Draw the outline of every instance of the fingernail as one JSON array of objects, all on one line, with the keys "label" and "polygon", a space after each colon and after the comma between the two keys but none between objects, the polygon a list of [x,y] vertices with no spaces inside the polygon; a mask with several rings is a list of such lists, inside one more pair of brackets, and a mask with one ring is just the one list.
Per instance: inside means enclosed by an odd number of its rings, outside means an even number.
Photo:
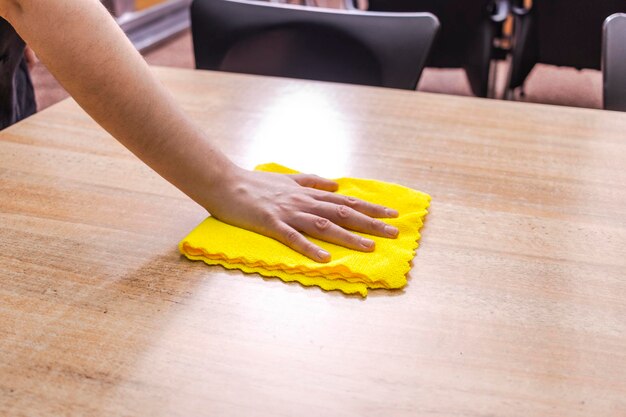
[{"label": "fingernail", "polygon": [[387,208],[386,211],[387,216],[392,217],[397,217],[399,216],[399,212],[396,210]]},{"label": "fingernail", "polygon": [[395,227],[394,226],[386,225],[384,229],[385,233],[390,236],[394,237],[398,235],[399,234],[399,230]]},{"label": "fingernail", "polygon": [[370,249],[374,247],[375,242],[372,240],[364,238],[361,238],[360,242],[361,246],[362,246],[367,249]]},{"label": "fingernail", "polygon": [[317,253],[318,258],[321,260],[326,260],[331,257],[330,256],[329,252],[320,249]]}]

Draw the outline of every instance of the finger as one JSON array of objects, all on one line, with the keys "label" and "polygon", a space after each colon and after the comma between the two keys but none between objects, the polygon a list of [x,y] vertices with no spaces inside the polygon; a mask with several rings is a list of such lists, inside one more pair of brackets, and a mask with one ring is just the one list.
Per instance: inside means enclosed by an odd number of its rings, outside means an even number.
[{"label": "finger", "polygon": [[286,224],[282,223],[275,228],[275,232],[271,233],[272,237],[294,250],[306,256],[315,261],[325,263],[330,261],[331,257],[329,253],[305,238],[302,234],[292,227]]},{"label": "finger", "polygon": [[304,174],[296,174],[291,176],[299,185],[310,188],[315,188],[315,189],[333,192],[338,189],[338,184],[334,181],[320,177],[316,175]]},{"label": "finger", "polygon": [[349,207],[368,216],[376,218],[394,218],[399,216],[398,211],[384,206],[368,202],[349,196],[339,194],[318,192],[320,193],[315,193],[314,198],[320,201],[324,201]]},{"label": "finger", "polygon": [[33,66],[37,63],[38,59],[36,55],[32,49],[28,46],[26,46],[24,53],[28,65],[31,70]]},{"label": "finger", "polygon": [[335,224],[326,218],[321,217],[309,214],[301,214],[293,225],[296,229],[301,231],[312,237],[352,249],[365,252],[372,252],[375,248],[375,241],[350,232]]},{"label": "finger", "polygon": [[319,202],[310,213],[325,219],[329,219],[332,223],[351,230],[382,237],[393,238],[397,237],[399,232],[395,226],[389,225],[380,220],[368,216],[354,209],[347,206],[324,202]]}]

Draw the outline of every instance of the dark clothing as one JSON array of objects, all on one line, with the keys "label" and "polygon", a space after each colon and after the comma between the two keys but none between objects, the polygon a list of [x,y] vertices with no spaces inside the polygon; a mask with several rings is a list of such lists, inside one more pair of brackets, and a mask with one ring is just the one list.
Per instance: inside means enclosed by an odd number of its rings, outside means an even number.
[{"label": "dark clothing", "polygon": [[36,109],[36,104],[33,86],[24,56],[24,43],[9,23],[0,17],[0,130],[35,113]]}]

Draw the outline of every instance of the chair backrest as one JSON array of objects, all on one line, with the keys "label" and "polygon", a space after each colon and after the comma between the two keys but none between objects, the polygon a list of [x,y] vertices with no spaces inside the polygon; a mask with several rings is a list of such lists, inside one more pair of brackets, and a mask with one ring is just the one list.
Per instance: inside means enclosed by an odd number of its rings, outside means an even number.
[{"label": "chair backrest", "polygon": [[439,26],[437,18],[428,13],[375,13],[322,9],[239,0],[194,0],[191,8],[193,41],[197,68],[359,84],[408,89],[415,89]]},{"label": "chair backrest", "polygon": [[491,61],[499,56],[497,50],[494,46],[494,41],[508,15],[508,0],[368,0],[368,11],[416,12],[428,12],[436,15],[440,22],[441,26],[440,32],[434,44],[428,60],[425,66],[445,68],[464,68],[472,91],[477,96],[486,97],[489,92],[491,68]]},{"label": "chair backrest", "polygon": [[626,12],[626,0],[534,0],[532,7],[537,29],[537,61],[546,64],[584,68],[600,69],[601,63],[601,46],[602,26],[605,19],[612,14],[621,11]]},{"label": "chair backrest", "polygon": [[601,69],[601,46],[602,26],[605,19],[616,12],[626,11],[626,0],[533,0],[531,9],[520,6],[513,9],[516,16],[514,42],[508,88],[512,90],[523,85],[527,77],[537,63],[581,68]]},{"label": "chair backrest", "polygon": [[626,14],[612,14],[604,23],[603,36],[602,64],[603,78],[604,109],[626,111]]},{"label": "chair backrest", "polygon": [[[441,29],[427,65],[437,67],[463,67],[473,55],[477,53],[476,48],[477,38],[482,38],[482,30],[490,24],[488,7],[492,4],[494,0],[368,0],[368,10],[373,11],[406,12],[426,12],[434,14],[440,21]],[[489,38],[489,42],[493,43],[493,39]],[[482,43],[482,39],[478,42]]]}]

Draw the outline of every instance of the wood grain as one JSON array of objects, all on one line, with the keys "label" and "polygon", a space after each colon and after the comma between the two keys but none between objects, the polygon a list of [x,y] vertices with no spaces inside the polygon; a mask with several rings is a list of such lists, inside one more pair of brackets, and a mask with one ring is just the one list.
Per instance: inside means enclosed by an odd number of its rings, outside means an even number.
[{"label": "wood grain", "polygon": [[406,290],[395,293],[374,290],[366,301],[182,260],[175,245],[206,213],[138,161],[92,122],[72,101],[66,101],[0,133],[0,416],[626,416],[626,114],[302,81],[169,69],[154,69],[182,106],[237,162],[247,167],[270,161],[332,177],[357,176],[396,182],[431,193],[433,202]]}]

